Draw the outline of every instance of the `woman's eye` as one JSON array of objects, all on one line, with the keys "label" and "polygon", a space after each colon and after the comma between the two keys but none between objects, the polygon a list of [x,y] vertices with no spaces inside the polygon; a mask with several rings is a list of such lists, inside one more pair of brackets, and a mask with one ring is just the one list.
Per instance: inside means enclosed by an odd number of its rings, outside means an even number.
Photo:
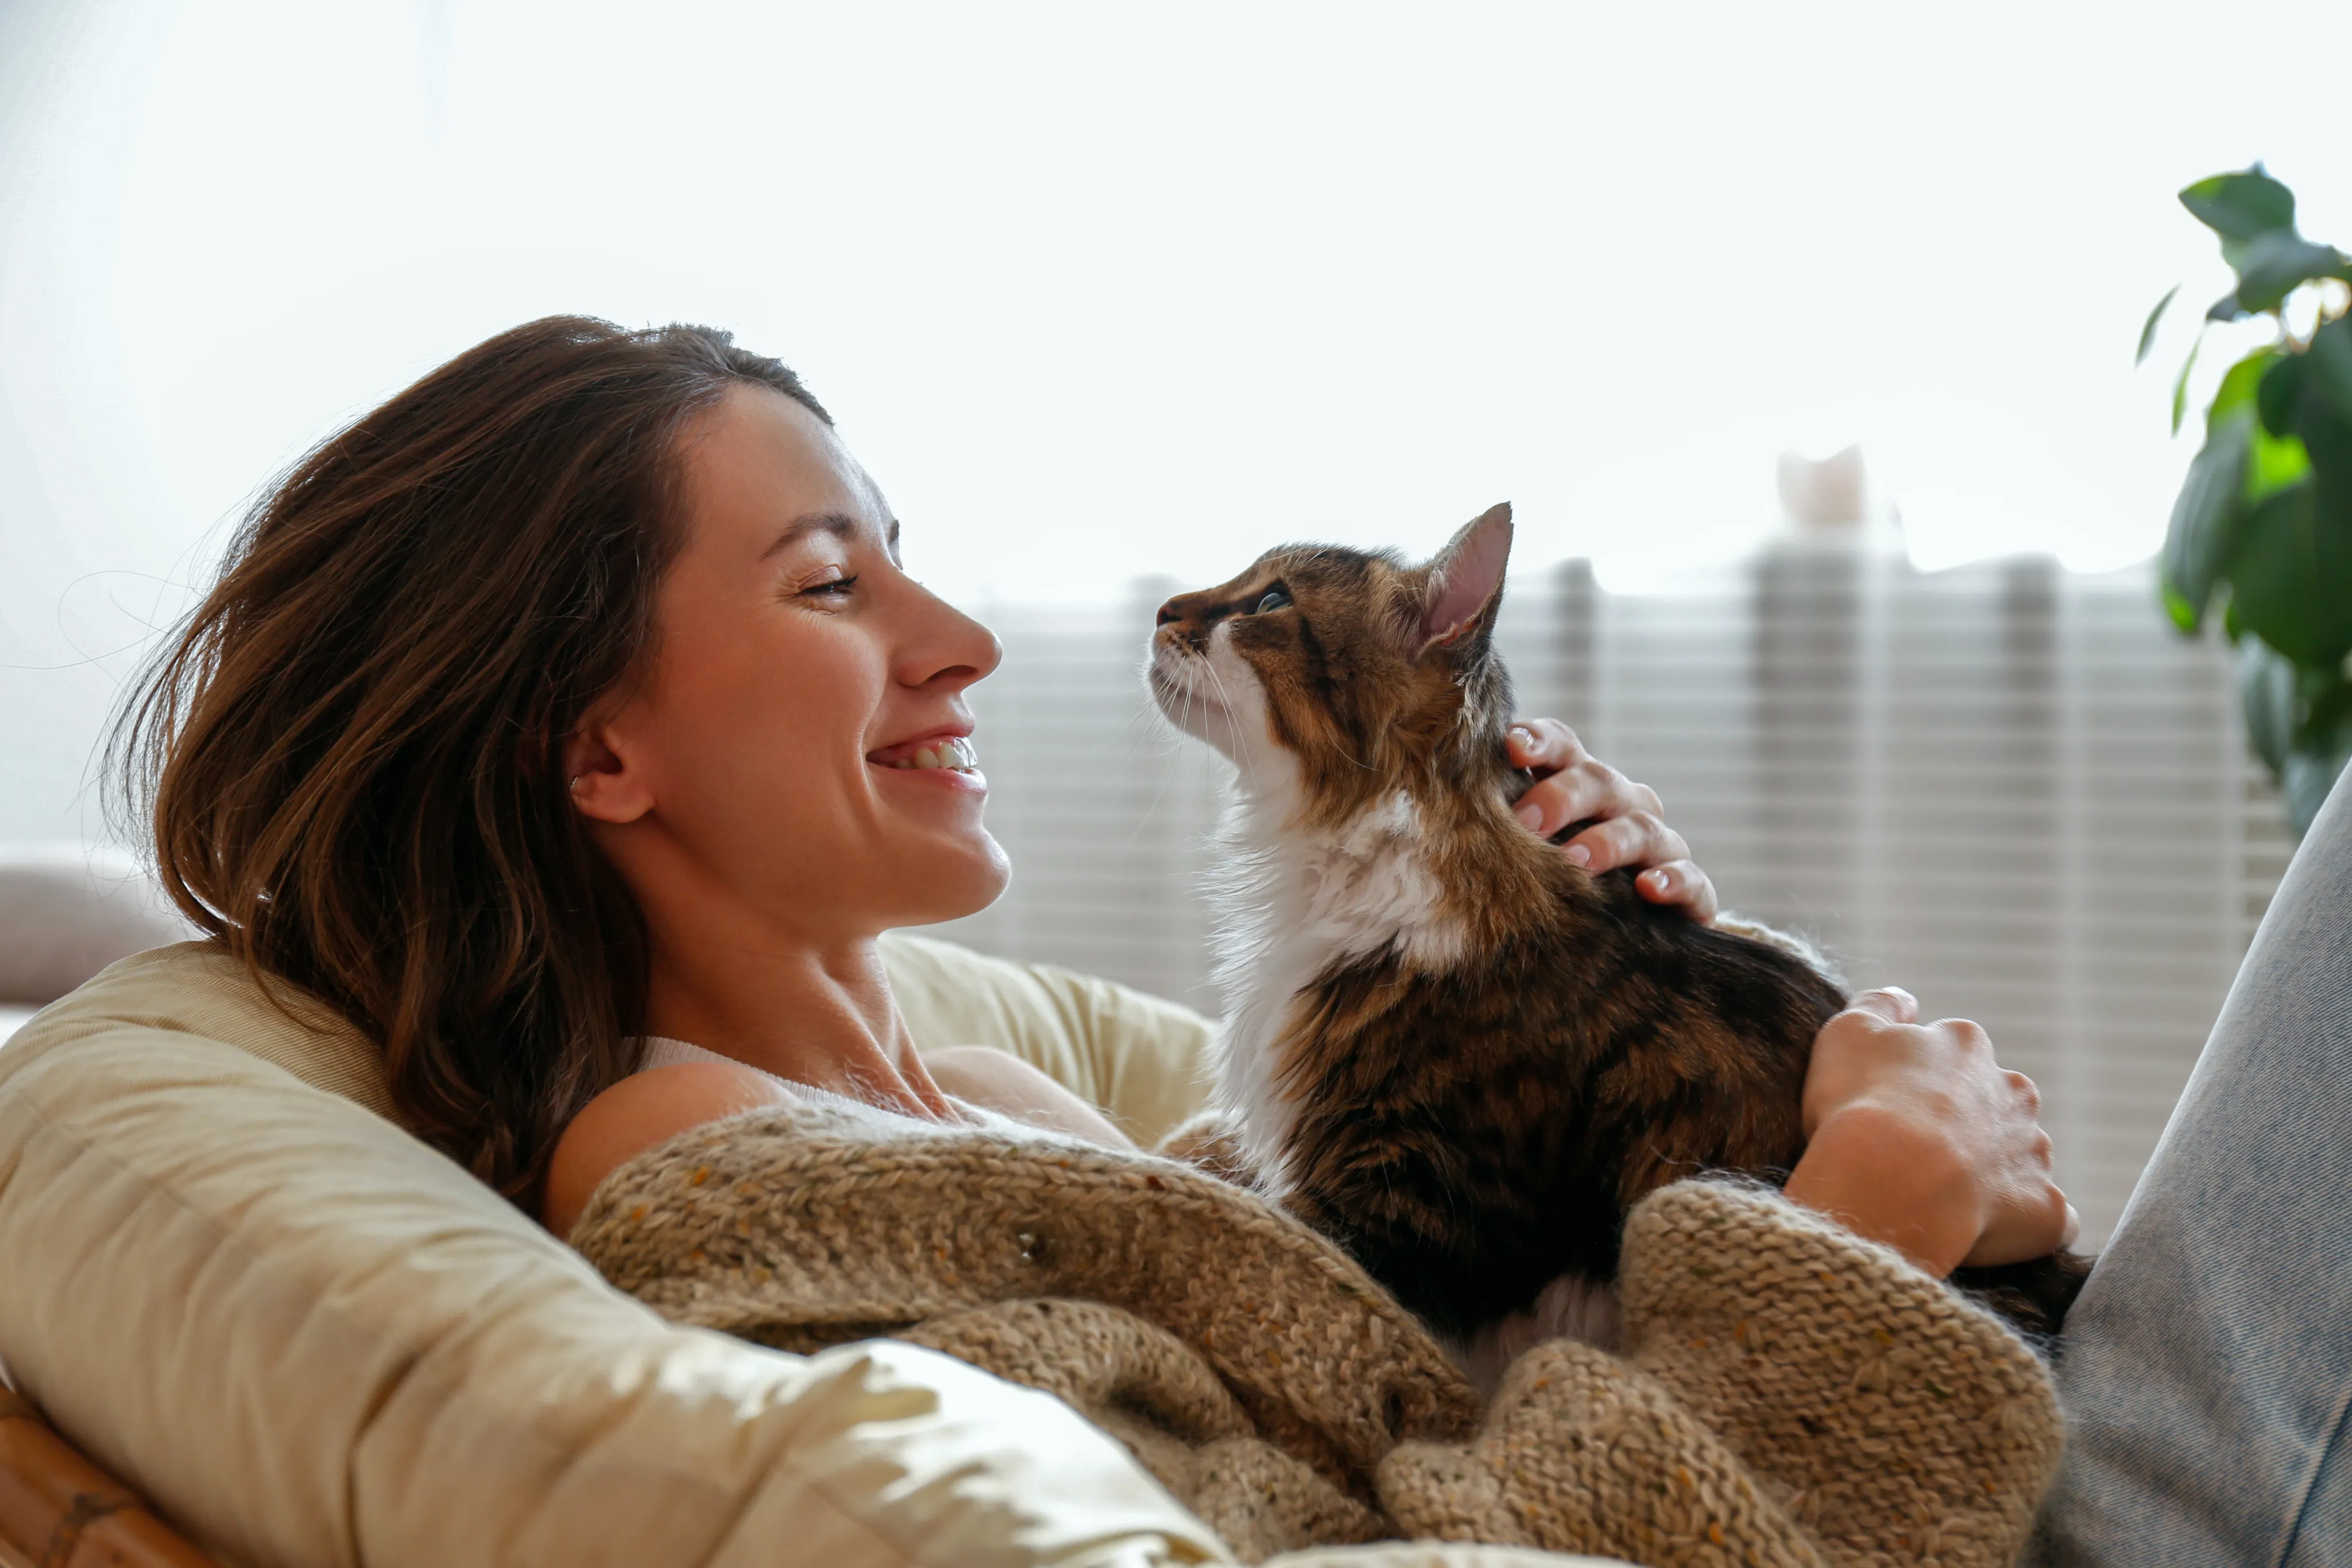
[{"label": "woman's eye", "polygon": [[825,597],[848,597],[848,591],[858,580],[856,575],[847,575],[812,585],[803,591],[804,595]]},{"label": "woman's eye", "polygon": [[1288,606],[1294,601],[1286,591],[1277,587],[1267,591],[1257,603],[1253,613],[1265,613]]}]

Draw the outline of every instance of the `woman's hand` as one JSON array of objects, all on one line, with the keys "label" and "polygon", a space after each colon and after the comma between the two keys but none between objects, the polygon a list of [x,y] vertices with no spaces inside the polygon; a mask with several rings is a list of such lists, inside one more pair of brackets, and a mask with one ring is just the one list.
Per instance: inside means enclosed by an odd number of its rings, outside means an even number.
[{"label": "woman's hand", "polygon": [[1962,1264],[1992,1265],[2039,1258],[2073,1242],[2080,1220],[2051,1177],[2051,1140],[2038,1124],[2039,1093],[2030,1078],[2000,1069],[1984,1030],[1961,1019],[1918,1025],[1916,1000],[1899,988],[1866,992],[1820,1030],[1806,1081],[1802,1117],[1810,1143],[1784,1189],[1790,1199],[1834,1217],[1860,1236],[1892,1246],[1938,1279]]},{"label": "woman's hand", "polygon": [[1635,882],[1641,894],[1654,903],[1677,906],[1699,923],[1713,922],[1718,908],[1711,880],[1691,861],[1686,842],[1662,821],[1662,806],[1656,793],[1589,755],[1570,727],[1553,719],[1535,719],[1517,722],[1508,733],[1507,750],[1512,764],[1534,772],[1538,780],[1517,802],[1514,813],[1532,832],[1548,839],[1572,822],[1596,819],[1561,848],[1570,861],[1596,873],[1624,866],[1645,867]]}]

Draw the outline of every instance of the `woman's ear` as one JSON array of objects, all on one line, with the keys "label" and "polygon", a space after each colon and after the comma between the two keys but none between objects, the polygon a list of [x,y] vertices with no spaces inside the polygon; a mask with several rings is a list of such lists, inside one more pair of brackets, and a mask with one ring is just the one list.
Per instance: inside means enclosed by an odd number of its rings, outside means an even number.
[{"label": "woman's ear", "polygon": [[625,747],[605,726],[585,726],[567,740],[562,753],[567,793],[573,808],[590,820],[617,824],[635,821],[651,810],[654,802],[645,784],[642,769],[628,766]]},{"label": "woman's ear", "polygon": [[1429,564],[1419,633],[1421,651],[1457,644],[1472,633],[1490,631],[1494,610],[1499,599],[1514,531],[1509,503],[1496,505],[1463,528]]}]

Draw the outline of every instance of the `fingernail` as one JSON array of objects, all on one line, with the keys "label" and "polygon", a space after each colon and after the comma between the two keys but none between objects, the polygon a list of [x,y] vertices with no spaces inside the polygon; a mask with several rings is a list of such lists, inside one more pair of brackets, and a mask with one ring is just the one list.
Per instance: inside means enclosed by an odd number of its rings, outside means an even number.
[{"label": "fingernail", "polygon": [[1509,738],[1514,746],[1522,751],[1532,749],[1536,743],[1531,731],[1520,727],[1513,727],[1509,731]]},{"label": "fingernail", "polygon": [[1564,850],[1565,856],[1570,862],[1579,866],[1587,866],[1592,858],[1590,850],[1581,844],[1572,844]]},{"label": "fingernail", "polygon": [[1541,808],[1530,803],[1523,803],[1514,808],[1514,817],[1525,827],[1532,831],[1539,831],[1542,819]]},{"label": "fingernail", "polygon": [[1671,887],[1671,876],[1664,870],[1654,870],[1644,874],[1643,878],[1654,890],[1662,893],[1669,891]]}]

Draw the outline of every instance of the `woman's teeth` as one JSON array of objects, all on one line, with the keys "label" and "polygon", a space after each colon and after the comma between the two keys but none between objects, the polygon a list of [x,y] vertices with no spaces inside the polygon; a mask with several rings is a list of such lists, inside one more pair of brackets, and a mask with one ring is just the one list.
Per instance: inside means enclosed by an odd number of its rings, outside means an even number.
[{"label": "woman's teeth", "polygon": [[897,768],[946,768],[961,772],[970,772],[977,769],[976,752],[968,739],[957,737],[931,746],[919,747],[910,757],[903,757],[890,765]]}]

